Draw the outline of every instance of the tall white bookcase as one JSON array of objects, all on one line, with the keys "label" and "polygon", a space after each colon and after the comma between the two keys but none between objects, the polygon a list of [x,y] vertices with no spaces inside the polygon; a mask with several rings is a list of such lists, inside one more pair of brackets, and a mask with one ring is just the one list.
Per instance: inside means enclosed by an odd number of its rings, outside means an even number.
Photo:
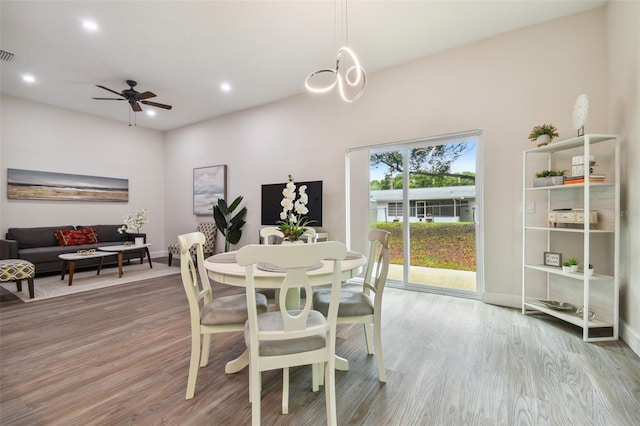
[{"label": "tall white bookcase", "polygon": [[[618,340],[619,311],[620,203],[620,152],[618,135],[586,134],[581,136],[525,151],[523,155],[523,257],[522,280],[522,314],[546,314],[581,327],[584,341]],[[584,159],[594,158],[593,173],[589,169],[589,161],[584,162],[584,182],[573,180],[554,186],[534,186],[534,175],[541,170],[566,170],[569,175],[580,156]],[[573,256],[580,260],[579,271],[566,274],[556,263],[559,254],[564,262]],[[588,264],[593,264],[594,274],[588,274]],[[582,308],[586,315],[579,315],[575,308]]]}]

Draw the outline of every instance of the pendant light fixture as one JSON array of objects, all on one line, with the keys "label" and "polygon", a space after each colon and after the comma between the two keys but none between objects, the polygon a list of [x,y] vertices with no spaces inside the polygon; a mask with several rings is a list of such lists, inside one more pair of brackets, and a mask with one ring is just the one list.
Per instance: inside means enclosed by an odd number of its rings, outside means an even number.
[{"label": "pendant light fixture", "polygon": [[[338,49],[335,68],[326,68],[315,71],[308,75],[305,81],[305,86],[307,90],[313,93],[325,93],[330,91],[337,86],[339,94],[344,101],[349,103],[354,102],[363,94],[366,83],[366,74],[353,50],[348,47],[348,14],[347,1],[345,0],[344,5],[344,10],[341,17],[341,31],[344,45]],[[324,74],[334,74],[329,76],[329,83],[322,85],[314,85],[312,80],[316,80],[318,76],[325,77]],[[336,14],[336,26],[337,24],[337,12]]]}]

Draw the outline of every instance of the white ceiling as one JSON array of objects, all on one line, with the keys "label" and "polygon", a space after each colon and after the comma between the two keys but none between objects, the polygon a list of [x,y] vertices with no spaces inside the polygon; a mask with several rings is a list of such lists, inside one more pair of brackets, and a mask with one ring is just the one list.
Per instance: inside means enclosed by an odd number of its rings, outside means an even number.
[{"label": "white ceiling", "polygon": [[[0,62],[1,93],[128,123],[130,108],[126,102],[92,100],[91,97],[113,97],[110,93],[94,86],[99,84],[119,92],[127,87],[125,79],[138,81],[137,91],[153,91],[158,96],[148,100],[174,105],[171,111],[143,106],[157,111],[155,118],[139,112],[136,116],[137,125],[160,130],[167,130],[274,101],[304,92],[304,79],[311,71],[335,66],[335,55],[345,33],[340,30],[342,4],[332,1],[0,1],[0,49],[16,54],[11,62]],[[348,44],[357,54],[365,70],[370,73],[508,31],[604,5],[607,0],[463,1],[372,1],[350,0],[348,4]],[[88,33],[82,27],[82,19],[94,19],[100,27],[96,33]],[[29,85],[21,81],[24,73],[33,74],[38,81]],[[218,87],[222,81],[231,82],[233,90],[223,94]]]}]

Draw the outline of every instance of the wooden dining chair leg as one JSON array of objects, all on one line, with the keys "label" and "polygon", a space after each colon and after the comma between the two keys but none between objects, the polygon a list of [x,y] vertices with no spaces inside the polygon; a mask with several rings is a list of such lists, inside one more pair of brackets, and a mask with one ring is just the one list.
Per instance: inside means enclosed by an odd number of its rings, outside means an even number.
[{"label": "wooden dining chair leg", "polygon": [[375,355],[377,363],[380,382],[386,382],[386,376],[383,359],[382,343],[381,338],[381,319],[379,315],[374,318],[374,330],[375,338],[374,336],[375,350]]},{"label": "wooden dining chair leg", "polygon": [[327,425],[334,426],[332,425],[337,425],[336,402],[335,395],[335,358],[332,359],[324,365],[325,389],[325,393],[327,416]]},{"label": "wooden dining chair leg", "polygon": [[363,323],[365,337],[366,345],[368,354],[374,354],[374,347],[373,330],[372,332],[373,325],[371,324],[365,323],[364,325]]},{"label": "wooden dining chair leg", "polygon": [[203,335],[202,342],[202,346],[200,363],[200,367],[204,367],[208,365],[209,357],[211,342],[211,334],[206,333],[208,334]]},{"label": "wooden dining chair leg", "polygon": [[258,367],[255,362],[250,362],[251,389],[251,393],[252,419],[252,426],[260,426],[261,385],[260,377],[261,373],[258,371]]},{"label": "wooden dining chair leg", "polygon": [[194,397],[198,370],[199,367],[198,364],[200,356],[200,332],[192,332],[192,344],[189,370],[187,388],[186,395],[186,399],[191,399]]},{"label": "wooden dining chair leg", "polygon": [[320,372],[319,367],[318,369],[319,364],[312,364],[312,391],[316,393],[319,389],[320,384],[321,380],[320,376]]},{"label": "wooden dining chair leg", "polygon": [[290,368],[287,367],[283,368],[283,382],[282,403],[282,414],[288,414],[289,391],[289,369]]}]

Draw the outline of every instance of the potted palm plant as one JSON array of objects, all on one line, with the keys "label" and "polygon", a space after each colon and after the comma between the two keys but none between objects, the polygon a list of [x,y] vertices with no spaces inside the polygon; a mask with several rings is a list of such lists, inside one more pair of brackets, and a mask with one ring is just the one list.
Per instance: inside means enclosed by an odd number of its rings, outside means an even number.
[{"label": "potted palm plant", "polygon": [[229,251],[230,245],[238,243],[242,235],[242,228],[246,223],[244,219],[248,210],[244,206],[237,214],[233,215],[233,213],[242,201],[243,197],[239,195],[229,206],[223,198],[218,199],[217,205],[214,206],[213,211],[214,220],[217,228],[222,233],[225,238],[225,252]]}]

